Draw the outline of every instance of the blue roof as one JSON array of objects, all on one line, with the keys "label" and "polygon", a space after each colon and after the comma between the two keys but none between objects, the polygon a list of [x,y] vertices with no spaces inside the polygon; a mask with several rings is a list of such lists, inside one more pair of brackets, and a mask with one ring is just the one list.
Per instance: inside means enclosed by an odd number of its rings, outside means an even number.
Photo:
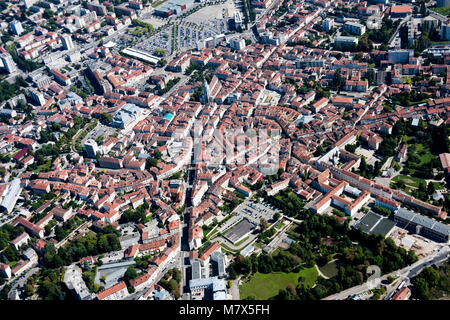
[{"label": "blue roof", "polygon": [[173,115],[174,114],[168,113],[163,117],[163,119],[168,120],[172,119]]}]

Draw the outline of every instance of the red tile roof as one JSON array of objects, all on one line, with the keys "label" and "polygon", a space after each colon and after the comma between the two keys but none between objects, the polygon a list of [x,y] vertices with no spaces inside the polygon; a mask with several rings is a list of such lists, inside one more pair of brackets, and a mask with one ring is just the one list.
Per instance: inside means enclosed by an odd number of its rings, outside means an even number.
[{"label": "red tile roof", "polygon": [[121,282],[103,291],[98,294],[98,299],[101,300],[127,287],[124,281],[121,281]]}]

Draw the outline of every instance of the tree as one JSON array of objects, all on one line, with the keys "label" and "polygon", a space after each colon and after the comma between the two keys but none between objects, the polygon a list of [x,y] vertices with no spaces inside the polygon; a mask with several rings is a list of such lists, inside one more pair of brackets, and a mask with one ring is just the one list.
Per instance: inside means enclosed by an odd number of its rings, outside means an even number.
[{"label": "tree", "polygon": [[178,286],[178,284],[176,280],[175,279],[171,279],[168,283],[168,286],[171,292],[175,292],[173,291],[177,290]]},{"label": "tree", "polygon": [[380,176],[381,172],[381,163],[380,161],[376,161],[374,166],[373,175],[374,176]]},{"label": "tree", "polygon": [[273,216],[273,220],[276,221],[278,221],[280,219],[281,215],[279,212],[276,212]]},{"label": "tree", "polygon": [[99,121],[104,125],[110,125],[111,119],[114,117],[111,114],[107,113],[102,113],[98,115]]},{"label": "tree", "polygon": [[19,253],[14,246],[11,245],[7,247],[5,251],[3,251],[3,255],[9,260],[7,261],[18,261],[20,257],[20,255]]},{"label": "tree", "polygon": [[399,179],[396,183],[397,187],[401,189],[404,189],[406,186],[405,182],[403,180]]},{"label": "tree", "polygon": [[154,55],[159,57],[163,57],[165,53],[165,50],[158,48],[156,49],[155,49],[153,53],[154,53]]},{"label": "tree", "polygon": [[422,1],[420,7],[420,13],[423,17],[424,16],[426,15],[426,10],[425,1]]},{"label": "tree", "polygon": [[162,153],[157,149],[154,150],[154,155],[157,160],[160,160],[162,157]]},{"label": "tree", "polygon": [[362,155],[360,164],[359,169],[359,170],[363,175],[367,170],[367,165],[364,155],[363,157]]},{"label": "tree", "polygon": [[396,279],[394,277],[390,276],[388,276],[386,281],[387,281],[388,284],[390,284]]},{"label": "tree", "polygon": [[43,17],[46,19],[48,19],[53,18],[54,14],[52,10],[48,9],[44,9]]},{"label": "tree", "polygon": [[34,293],[34,288],[32,284],[31,283],[27,283],[24,289],[25,296],[28,297],[32,296]]},{"label": "tree", "polygon": [[268,223],[267,222],[265,218],[261,218],[260,220],[260,224],[261,232],[264,232],[267,228]]},{"label": "tree", "polygon": [[296,290],[293,284],[291,283],[289,283],[286,288],[288,292],[289,292],[291,296],[296,296],[297,294]]},{"label": "tree", "polygon": [[413,293],[418,299],[427,300],[429,299],[429,288],[427,283],[426,280],[420,277],[418,277],[413,280]]},{"label": "tree", "polygon": [[146,163],[148,168],[152,167],[156,167],[158,163],[158,160],[155,158],[149,158],[151,157],[147,158]]},{"label": "tree", "polygon": [[424,278],[431,288],[438,285],[440,280],[440,276],[438,271],[431,267],[427,267],[425,268],[424,268],[420,275],[423,279]]},{"label": "tree", "polygon": [[435,193],[435,189],[434,184],[431,180],[430,182],[428,182],[427,188],[427,192],[429,196],[431,196]]},{"label": "tree", "polygon": [[157,64],[159,67],[163,67],[167,64],[167,60],[163,59],[160,59]]},{"label": "tree", "polygon": [[337,91],[338,90],[341,88],[342,84],[342,77],[340,71],[341,70],[336,70],[334,74],[333,79],[331,82],[331,85],[330,85],[332,89]]},{"label": "tree", "polygon": [[124,275],[124,280],[128,282],[133,279],[134,279],[139,275],[133,266],[129,266]]}]

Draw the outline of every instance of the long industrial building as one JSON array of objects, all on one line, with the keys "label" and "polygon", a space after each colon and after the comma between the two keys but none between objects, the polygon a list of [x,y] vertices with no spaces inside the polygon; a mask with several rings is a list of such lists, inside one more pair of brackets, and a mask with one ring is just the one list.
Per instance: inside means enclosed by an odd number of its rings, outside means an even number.
[{"label": "long industrial building", "polygon": [[127,48],[123,50],[123,54],[124,53],[132,57],[140,59],[150,63],[157,64],[160,59],[160,58],[150,54],[149,52],[142,50],[131,48]]},{"label": "long industrial building", "polygon": [[405,227],[405,225],[408,229],[421,234],[432,239],[443,242],[448,242],[450,237],[450,226],[444,224],[428,217],[418,214],[403,208],[399,208],[395,213],[394,217],[394,221],[400,225],[398,226]]},{"label": "long industrial building", "polygon": [[19,178],[15,178],[9,185],[5,195],[3,198],[0,206],[0,210],[5,211],[9,213],[11,213],[21,193],[22,189],[20,185],[20,180]]}]

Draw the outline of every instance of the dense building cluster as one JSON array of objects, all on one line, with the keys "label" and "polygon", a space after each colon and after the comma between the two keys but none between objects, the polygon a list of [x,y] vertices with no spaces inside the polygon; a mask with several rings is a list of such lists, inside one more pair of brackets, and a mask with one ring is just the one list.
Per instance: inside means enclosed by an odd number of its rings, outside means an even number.
[{"label": "dense building cluster", "polygon": [[[330,215],[354,228],[390,236],[395,226],[440,243],[449,243],[447,179],[450,165],[448,149],[450,53],[449,47],[423,47],[425,33],[447,40],[447,20],[434,11],[419,13],[416,5],[399,5],[377,0],[374,5],[364,1],[288,0],[245,1],[243,16],[239,10],[228,19],[235,31],[199,41],[198,47],[161,54],[134,48],[128,31],[146,27],[151,35],[159,33],[140,20],[152,13],[176,28],[177,17],[207,6],[201,1],[168,1],[154,9],[148,2],[130,1],[120,3],[67,1],[39,2],[28,0],[6,4],[1,14],[0,29],[9,36],[2,37],[1,59],[3,81],[18,90],[12,93],[1,85],[0,134],[0,221],[1,247],[0,274],[12,288],[8,297],[37,297],[42,293],[20,288],[33,285],[16,279],[53,266],[68,266],[63,279],[67,287],[80,300],[171,299],[186,295],[193,299],[236,299],[226,282],[228,265],[239,255],[260,254],[294,243],[289,226],[300,223],[305,210],[317,215]],[[394,299],[410,296],[406,289],[397,293]],[[373,221],[361,219],[370,209]],[[94,234],[97,248],[88,246]],[[292,203],[280,201],[282,192]],[[121,250],[109,250],[118,242]]]}]

